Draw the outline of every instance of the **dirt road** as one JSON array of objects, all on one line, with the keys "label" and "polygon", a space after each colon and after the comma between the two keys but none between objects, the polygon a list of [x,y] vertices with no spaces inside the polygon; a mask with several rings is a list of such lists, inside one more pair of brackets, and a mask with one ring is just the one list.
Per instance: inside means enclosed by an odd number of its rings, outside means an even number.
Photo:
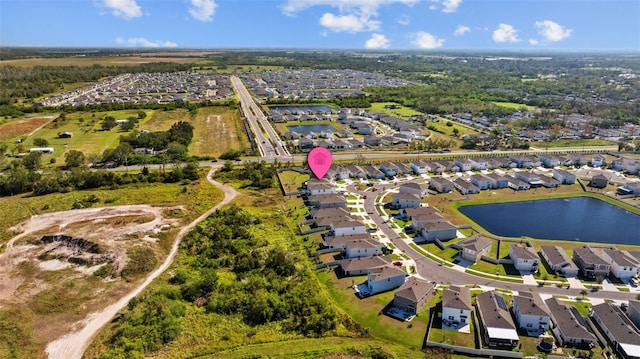
[{"label": "dirt road", "polygon": [[224,191],[224,199],[218,204],[203,214],[188,225],[182,228],[176,238],[169,254],[161,266],[149,275],[146,280],[132,291],[113,304],[103,309],[100,312],[92,313],[79,325],[84,326],[79,331],[65,335],[57,340],[49,343],[46,349],[49,358],[54,359],[62,359],[81,358],[84,352],[97,332],[116,315],[118,311],[127,305],[130,300],[141,293],[146,287],[169,267],[175,258],[181,239],[193,228],[209,216],[217,209],[227,204],[233,200],[237,194],[233,188],[226,186],[211,179],[211,175],[222,165],[215,165],[208,174],[207,178],[211,183]]}]

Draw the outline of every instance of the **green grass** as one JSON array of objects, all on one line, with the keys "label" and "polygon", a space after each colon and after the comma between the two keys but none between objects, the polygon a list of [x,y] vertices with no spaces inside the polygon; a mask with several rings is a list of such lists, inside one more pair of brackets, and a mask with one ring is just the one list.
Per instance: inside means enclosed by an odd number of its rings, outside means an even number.
[{"label": "green grass", "polygon": [[568,301],[561,300],[564,304],[572,306],[576,308],[580,314],[584,316],[588,316],[589,314],[589,309],[592,305],[591,304],[588,300],[582,301]]},{"label": "green grass", "polygon": [[538,108],[534,106],[527,105],[510,102],[505,102],[493,101],[492,103],[500,107],[507,108],[515,110],[519,110],[523,108],[524,108],[528,111],[534,111],[538,110]]},{"label": "green grass", "polygon": [[499,274],[500,278],[506,277],[510,277],[514,279],[518,279],[522,277],[512,264],[493,264],[483,260],[479,260],[468,268],[488,274],[493,275]]},{"label": "green grass", "polygon": [[371,335],[400,344],[413,349],[418,349],[422,347],[422,343],[428,320],[428,308],[423,308],[417,317],[412,320],[410,327],[408,322],[402,322],[380,313],[393,299],[393,291],[378,294],[362,299],[357,298],[351,286],[366,281],[366,276],[352,277],[337,279],[334,272],[317,271],[317,276],[333,300],[343,311],[347,313],[361,325],[367,329]]},{"label": "green grass", "polygon": [[531,147],[542,148],[551,148],[574,147],[582,147],[605,146],[611,146],[617,144],[614,142],[602,139],[559,139],[557,140],[541,142],[541,141],[531,143]]},{"label": "green grass", "polygon": [[302,174],[298,172],[292,171],[283,171],[278,173],[278,177],[284,189],[288,192],[295,191],[303,185],[307,181],[310,179],[310,175],[306,174]]},{"label": "green grass", "polygon": [[[424,116],[424,113],[415,110],[409,107],[403,106],[399,104],[391,102],[382,102],[380,103],[372,103],[369,109],[374,112],[383,113],[401,118],[409,118],[412,116]],[[384,107],[389,105],[394,105],[398,107],[391,109]]]},{"label": "green grass", "polygon": [[197,115],[192,121],[194,128],[194,136],[189,148],[189,155],[204,156],[208,155],[217,157],[229,149],[245,149],[250,147],[249,141],[241,119],[236,110],[231,109],[227,107],[207,107],[198,109]]}]

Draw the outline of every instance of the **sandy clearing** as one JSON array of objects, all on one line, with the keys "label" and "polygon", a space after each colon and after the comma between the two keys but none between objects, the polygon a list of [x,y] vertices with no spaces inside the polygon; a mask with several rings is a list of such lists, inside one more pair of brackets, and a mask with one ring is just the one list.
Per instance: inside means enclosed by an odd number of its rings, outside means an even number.
[{"label": "sandy clearing", "polygon": [[98,312],[91,313],[77,325],[82,328],[75,332],[67,334],[60,338],[48,344],[46,350],[49,358],[56,359],[81,358],[84,352],[97,332],[116,315],[119,310],[126,306],[129,301],[143,291],[147,286],[167,269],[175,259],[179,245],[181,240],[188,232],[218,209],[232,201],[238,193],[231,187],[227,186],[215,181],[211,178],[212,174],[222,166],[220,165],[214,165],[211,169],[207,176],[208,180],[224,192],[224,198],[220,203],[213,207],[189,224],[181,229],[176,238],[169,254],[161,266],[149,275],[143,283],[111,305]]}]

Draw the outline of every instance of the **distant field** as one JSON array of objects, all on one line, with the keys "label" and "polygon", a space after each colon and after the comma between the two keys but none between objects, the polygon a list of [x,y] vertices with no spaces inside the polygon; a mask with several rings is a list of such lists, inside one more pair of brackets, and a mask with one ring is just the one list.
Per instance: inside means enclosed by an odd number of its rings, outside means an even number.
[{"label": "distant field", "polygon": [[[101,154],[104,150],[117,146],[119,137],[127,133],[119,131],[119,127],[114,128],[110,131],[101,131],[101,119],[109,114],[117,119],[124,119],[131,116],[137,117],[137,110],[125,110],[123,111],[95,112],[76,112],[67,115],[65,121],[55,123],[51,123],[39,130],[23,142],[25,151],[34,146],[33,141],[36,138],[43,138],[49,142],[49,147],[54,147],[54,153],[44,155],[43,158],[46,162],[49,158],[62,158],[64,152],[71,149],[80,151],[86,154]],[[58,138],[59,132],[69,132],[73,133],[73,137],[69,138]],[[148,117],[140,121],[142,125],[150,118],[154,111],[146,110]]]},{"label": "distant field", "polygon": [[237,149],[244,149],[249,147],[249,141],[240,118],[235,110],[225,107],[207,107],[205,108],[200,108],[195,118],[192,122],[194,126],[194,137],[189,149],[189,155],[205,156],[204,155],[218,156],[230,148]]},{"label": "distant field", "polygon": [[600,146],[607,146],[616,145],[616,143],[614,142],[602,139],[597,139],[562,139],[550,141],[547,142],[543,141],[532,142],[530,146],[540,148],[551,147],[555,148],[562,147]]},{"label": "distant field", "polygon": [[493,101],[494,104],[501,107],[517,110],[522,108],[526,108],[529,111],[535,111],[539,108],[532,106],[521,104],[510,102],[503,102]]},{"label": "distant field", "polygon": [[189,63],[196,62],[198,59],[186,57],[157,57],[135,56],[111,56],[107,57],[74,57],[52,58],[36,58],[0,61],[0,66],[12,66],[28,68],[38,66],[90,66],[97,64],[107,66],[133,66],[146,63],[171,62],[178,63]]},{"label": "distant field", "polygon": [[[370,109],[371,111],[375,112],[384,113],[402,118],[408,118],[415,115],[423,117],[424,113],[415,110],[408,107],[403,106],[399,104],[391,102],[383,102],[381,103],[372,103]],[[398,108],[390,109],[384,107],[388,105],[395,105],[400,107]]]},{"label": "distant field", "polygon": [[14,140],[20,137],[27,135],[39,127],[52,120],[51,118],[30,118],[28,119],[20,120],[8,122],[0,125],[0,141]]},{"label": "distant field", "polygon": [[222,68],[218,66],[213,66],[204,64],[200,66],[195,66],[191,69],[196,72],[201,71],[210,71],[223,72],[246,71],[252,70],[255,71],[268,71],[281,70],[285,67],[281,66],[277,66],[255,65],[235,65],[227,66],[226,68]]}]

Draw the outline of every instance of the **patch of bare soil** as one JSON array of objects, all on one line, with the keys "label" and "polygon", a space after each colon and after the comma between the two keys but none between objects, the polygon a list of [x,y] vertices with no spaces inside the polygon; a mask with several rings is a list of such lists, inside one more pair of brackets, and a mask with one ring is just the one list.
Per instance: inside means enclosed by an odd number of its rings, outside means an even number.
[{"label": "patch of bare soil", "polygon": [[[157,243],[158,236],[162,231],[180,224],[178,219],[168,216],[174,212],[166,208],[143,205],[83,209],[37,215],[9,229],[19,233],[8,242],[5,252],[0,255],[0,308],[7,306],[26,308],[42,315],[38,320],[34,335],[45,340],[51,340],[70,330],[74,321],[88,313],[87,306],[105,301],[104,294],[108,298],[119,291],[118,287],[123,286],[128,288],[132,285],[120,280],[118,275],[128,261],[127,250],[135,246],[147,246],[156,253],[160,253]],[[80,305],[52,307],[48,314],[49,306],[59,295],[61,288],[69,288],[61,293],[76,301]],[[104,267],[109,269],[101,279],[93,274]]]}]

